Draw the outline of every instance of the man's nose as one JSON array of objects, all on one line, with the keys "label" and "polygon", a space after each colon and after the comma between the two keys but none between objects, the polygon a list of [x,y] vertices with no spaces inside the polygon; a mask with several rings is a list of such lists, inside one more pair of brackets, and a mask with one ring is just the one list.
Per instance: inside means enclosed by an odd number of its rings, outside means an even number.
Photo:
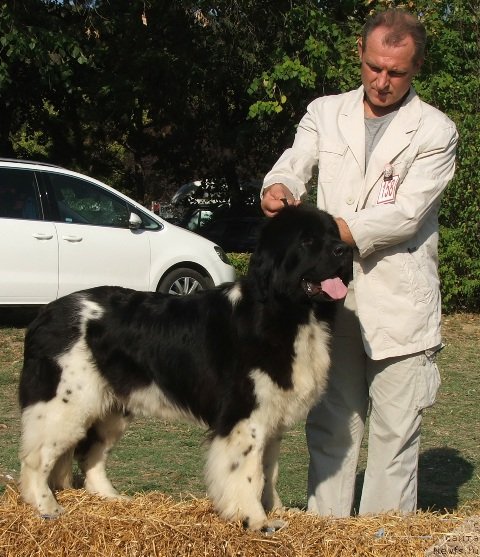
[{"label": "man's nose", "polygon": [[389,85],[389,79],[388,72],[386,71],[382,71],[377,74],[377,80],[376,78],[377,84],[377,89],[382,90],[387,89]]}]

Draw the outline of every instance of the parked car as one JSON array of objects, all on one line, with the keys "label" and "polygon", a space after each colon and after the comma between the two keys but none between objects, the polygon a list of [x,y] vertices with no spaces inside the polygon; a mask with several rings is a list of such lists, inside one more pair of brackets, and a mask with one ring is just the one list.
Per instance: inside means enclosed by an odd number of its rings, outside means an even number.
[{"label": "parked car", "polygon": [[208,204],[191,207],[179,224],[184,227],[197,233],[221,246],[226,252],[243,253],[251,253],[255,248],[260,230],[266,218],[258,207],[247,206],[240,208],[233,208],[226,204],[216,205]]},{"label": "parked car", "polygon": [[223,250],[217,245],[198,235],[169,223],[126,196],[98,180],[54,165],[18,160],[0,159],[0,305],[41,305],[71,292],[99,285],[117,285],[145,291],[158,291],[181,295],[234,280],[235,272]]}]

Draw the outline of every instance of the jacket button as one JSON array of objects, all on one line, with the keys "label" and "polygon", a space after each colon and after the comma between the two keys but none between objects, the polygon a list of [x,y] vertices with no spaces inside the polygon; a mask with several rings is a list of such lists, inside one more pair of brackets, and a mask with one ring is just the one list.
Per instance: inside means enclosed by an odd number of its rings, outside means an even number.
[{"label": "jacket button", "polygon": [[346,199],[346,203],[349,205],[352,205],[353,204],[355,200],[353,196],[348,196]]}]

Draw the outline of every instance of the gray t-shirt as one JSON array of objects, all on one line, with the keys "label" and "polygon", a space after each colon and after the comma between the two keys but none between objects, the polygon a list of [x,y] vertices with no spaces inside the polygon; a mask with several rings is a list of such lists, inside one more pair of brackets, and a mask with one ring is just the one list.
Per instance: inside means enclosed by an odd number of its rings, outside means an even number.
[{"label": "gray t-shirt", "polygon": [[365,118],[365,146],[366,166],[367,166],[372,152],[377,144],[380,140],[388,126],[399,110],[396,110],[381,117],[369,118]]}]

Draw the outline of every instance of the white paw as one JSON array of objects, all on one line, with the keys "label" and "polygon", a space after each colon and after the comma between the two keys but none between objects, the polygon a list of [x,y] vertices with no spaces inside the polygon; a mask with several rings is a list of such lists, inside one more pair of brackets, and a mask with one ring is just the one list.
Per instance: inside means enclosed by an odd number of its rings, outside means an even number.
[{"label": "white paw", "polygon": [[46,519],[55,519],[65,512],[65,509],[56,502],[53,504],[46,504],[39,506],[39,511],[41,518]]}]

